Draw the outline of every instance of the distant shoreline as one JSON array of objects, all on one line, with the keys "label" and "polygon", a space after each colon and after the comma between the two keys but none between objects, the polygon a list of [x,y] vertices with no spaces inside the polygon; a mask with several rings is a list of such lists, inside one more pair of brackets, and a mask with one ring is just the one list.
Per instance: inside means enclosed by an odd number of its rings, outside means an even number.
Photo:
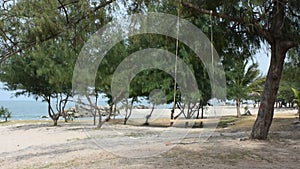
[{"label": "distant shoreline", "polygon": [[[38,103],[36,107],[35,104],[31,105],[27,105],[25,108],[15,107],[14,108],[8,107],[9,110],[12,111],[12,118],[8,119],[10,121],[47,121],[52,119],[48,117],[48,114],[46,105],[41,105],[43,104]],[[214,108],[217,113],[217,116],[221,116],[236,115],[236,107],[234,106],[215,106]],[[165,108],[161,108],[159,109],[154,109],[154,112],[151,118],[155,118],[159,117],[164,118],[169,118],[170,116],[170,109]],[[134,118],[145,119],[146,115],[148,115],[151,111],[151,109],[133,109],[131,118]],[[297,113],[297,110],[293,108],[275,108],[274,112],[275,114],[282,113]],[[250,109],[251,114],[256,115],[258,111],[258,107],[254,108],[252,107],[254,106],[249,106],[249,111]],[[116,116],[117,119],[123,119],[125,114],[125,110],[122,110],[120,115]],[[80,117],[82,118],[77,118],[80,119],[88,119],[93,117]],[[241,112],[243,115],[244,111],[244,109],[242,106],[241,108]],[[42,116],[46,116],[48,118],[41,118]],[[18,106],[22,105],[21,101]],[[2,106],[1,103],[2,103],[0,100],[0,106]],[[63,120],[63,117],[61,117],[60,120]],[[8,106],[2,105],[6,108]],[[17,104],[16,103],[15,101],[13,105]],[[27,100],[26,103],[28,103]],[[112,118],[114,118],[113,115]]]}]

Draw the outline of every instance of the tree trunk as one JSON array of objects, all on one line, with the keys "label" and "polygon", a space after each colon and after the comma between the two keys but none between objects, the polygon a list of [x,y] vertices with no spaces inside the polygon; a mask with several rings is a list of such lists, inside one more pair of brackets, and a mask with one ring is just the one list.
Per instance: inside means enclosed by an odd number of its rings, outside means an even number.
[{"label": "tree trunk", "polygon": [[[94,108],[93,108],[90,110],[95,112],[92,113],[93,117],[93,125],[96,126],[96,120],[97,112],[96,111],[99,111]],[[98,107],[98,94],[96,91],[96,95],[95,98],[96,96],[95,101],[95,106]],[[99,126],[98,124],[97,128]]]},{"label": "tree trunk", "polygon": [[[105,122],[108,122],[111,118],[112,112],[113,114],[113,108],[114,104],[113,102],[110,106],[109,111],[109,115],[108,113],[106,120],[105,118]],[[115,104],[115,106],[116,106],[116,105]]]},{"label": "tree trunk", "polygon": [[172,127],[174,123],[173,121],[174,119],[174,115],[176,107],[177,101],[176,103],[176,98],[175,101],[171,110],[170,119],[170,127]]},{"label": "tree trunk", "polygon": [[54,118],[53,121],[54,122],[53,126],[57,126],[58,122],[58,118]]},{"label": "tree trunk", "polygon": [[68,96],[62,101],[60,102],[64,102],[60,104],[63,104],[61,108],[61,112],[63,112],[65,122],[68,122],[68,118],[70,117],[67,113],[66,115],[65,109],[68,99],[69,96]]},{"label": "tree trunk", "polygon": [[197,108],[197,114],[196,119],[199,119],[200,111],[201,107],[203,109],[201,105],[199,103],[199,106]]},{"label": "tree trunk", "polygon": [[261,103],[259,107],[257,118],[254,124],[251,134],[250,138],[253,139],[267,139],[268,133],[272,122],[274,111],[274,106],[276,99],[283,67],[285,56],[286,53],[288,49],[285,47],[284,43],[279,40],[278,40],[274,42],[276,43],[271,44],[271,61],[264,88],[262,95]]},{"label": "tree trunk", "polygon": [[174,115],[175,109],[171,109],[170,122],[170,126],[173,126],[174,121],[173,123],[174,118]]},{"label": "tree trunk", "polygon": [[[190,104],[192,103],[188,102],[187,116],[186,119],[191,119],[191,105]],[[187,128],[189,124],[188,120],[186,123],[185,121],[185,127]]]},{"label": "tree trunk", "polygon": [[116,115],[117,109],[117,105],[115,103],[113,112],[114,116],[114,120]]},{"label": "tree trunk", "polygon": [[204,117],[204,105],[202,105],[201,110],[201,119],[205,118]]},{"label": "tree trunk", "polygon": [[238,98],[237,97],[236,102],[237,116],[238,118],[241,117],[240,104],[240,98]]},{"label": "tree trunk", "polygon": [[104,123],[102,120],[102,114],[98,109],[97,112],[98,110],[98,115],[99,117],[98,122],[97,129],[100,129]]},{"label": "tree trunk", "polygon": [[93,124],[95,127],[96,123],[96,114],[93,114]]},{"label": "tree trunk", "polygon": [[[291,22],[288,21],[287,16],[287,9],[289,4],[289,0],[273,0],[271,8],[267,14],[268,18],[267,29],[260,26],[255,26],[255,24],[251,24],[256,28],[258,35],[269,43],[271,47],[271,61],[268,73],[266,79],[265,86],[262,95],[262,99],[260,104],[258,113],[257,118],[254,124],[250,138],[255,139],[266,139],[268,134],[269,129],[271,125],[274,111],[274,105],[278,90],[285,57],[286,53],[290,48],[295,47],[300,44],[296,42],[296,38],[292,33],[290,28],[292,27]],[[186,2],[182,2],[183,5],[192,8],[201,13],[213,15],[217,17],[222,18],[228,20],[239,22],[229,16],[225,15],[221,15],[207,10],[204,10],[191,4]],[[249,27],[251,25],[247,24],[245,26]],[[245,23],[241,22],[240,24],[242,25]]]},{"label": "tree trunk", "polygon": [[51,101],[51,97],[49,96],[45,96],[45,100],[47,101],[48,105],[48,114],[51,118],[53,121],[53,126],[57,126],[59,117],[60,117],[60,113],[56,114],[55,115],[53,108],[52,110]]},{"label": "tree trunk", "polygon": [[268,133],[272,122],[274,111],[274,105],[278,90],[281,76],[283,68],[284,61],[287,51],[291,48],[297,45],[293,36],[289,30],[285,28],[291,25],[286,19],[286,9],[288,4],[288,0],[278,0],[274,2],[272,13],[270,16],[270,21],[271,25],[268,30],[261,31],[263,37],[267,40],[271,47],[271,61],[264,88],[262,95],[261,105],[260,105],[256,121],[255,121],[250,137],[252,139],[267,139]]},{"label": "tree trunk", "polygon": [[[66,124],[68,121],[68,119],[66,115],[64,113],[63,117]],[[72,121],[73,121],[73,120],[72,119]]]},{"label": "tree trunk", "polygon": [[154,110],[155,104],[153,104],[152,107],[150,114],[149,113],[146,117],[146,120],[144,124],[145,125],[149,125],[149,120],[152,115],[152,114]]},{"label": "tree trunk", "polygon": [[128,115],[126,112],[126,115],[124,119],[124,123],[122,124],[126,125],[129,118],[130,118],[132,111],[134,101],[133,97],[132,99],[129,112]]},{"label": "tree trunk", "polygon": [[300,104],[298,107],[298,117],[299,115],[298,120],[299,122],[300,120]]}]

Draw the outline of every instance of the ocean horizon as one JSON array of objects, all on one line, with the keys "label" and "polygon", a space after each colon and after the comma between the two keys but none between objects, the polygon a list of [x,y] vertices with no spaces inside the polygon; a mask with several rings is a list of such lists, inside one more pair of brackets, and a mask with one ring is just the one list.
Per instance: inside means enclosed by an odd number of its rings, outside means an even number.
[{"label": "ocean horizon", "polygon": [[[41,116],[48,116],[48,104],[45,102],[40,101],[42,100],[27,99],[29,100],[15,100],[11,99],[13,100],[0,100],[0,107],[3,106],[3,107],[8,109],[12,114],[11,113],[11,118],[8,120],[42,120]],[[72,108],[70,107],[75,107],[75,103],[73,102],[68,102],[65,109]],[[136,106],[141,104],[143,105],[150,106],[148,105],[150,104],[145,101],[141,101],[143,102],[133,104]],[[105,106],[107,105],[105,101],[98,101],[98,105],[101,106]],[[157,107],[164,108],[170,107],[171,106],[167,104],[163,105]],[[2,119],[0,119],[0,120],[4,120]]]},{"label": "ocean horizon", "polygon": [[[46,102],[42,102],[41,100],[34,101],[36,100],[0,100],[0,107],[3,106],[3,107],[8,109],[12,114],[11,113],[11,118],[8,120],[37,120],[41,119],[41,116],[48,116],[48,105]],[[75,104],[70,102],[70,103],[67,104],[66,108],[74,107]]]}]

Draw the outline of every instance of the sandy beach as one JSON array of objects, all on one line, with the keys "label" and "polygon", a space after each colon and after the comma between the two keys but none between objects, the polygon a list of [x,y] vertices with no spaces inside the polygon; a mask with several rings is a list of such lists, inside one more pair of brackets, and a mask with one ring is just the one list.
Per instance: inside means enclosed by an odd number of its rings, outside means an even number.
[{"label": "sandy beach", "polygon": [[127,125],[107,123],[101,129],[96,130],[94,126],[76,120],[69,123],[60,122],[58,127],[53,127],[51,121],[24,121],[4,123],[0,123],[0,168],[98,168],[178,168],[297,168],[300,158],[300,135],[299,124],[293,124],[297,116],[293,110],[285,111],[280,111],[275,112],[274,124],[271,128],[269,141],[256,141],[244,139],[249,136],[255,116],[243,118],[226,127],[214,129],[210,128],[151,127]]}]

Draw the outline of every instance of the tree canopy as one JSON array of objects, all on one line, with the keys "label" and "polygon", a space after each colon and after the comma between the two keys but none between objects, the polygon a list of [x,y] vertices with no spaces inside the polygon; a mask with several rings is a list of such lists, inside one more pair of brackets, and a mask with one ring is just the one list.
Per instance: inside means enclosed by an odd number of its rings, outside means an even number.
[{"label": "tree canopy", "polygon": [[[137,1],[110,0],[101,2],[89,0],[78,1],[74,0],[59,1],[37,0],[18,1],[8,0],[0,2],[0,46],[1,80],[6,82],[8,89],[22,89],[23,93],[31,94],[48,98],[53,97],[59,93],[66,95],[70,92],[70,79],[72,67],[83,45],[94,32],[113,19],[123,19],[119,16],[125,14],[155,12],[163,12],[180,16],[193,23],[205,33],[210,36],[210,30],[213,25],[213,44],[221,57],[223,65],[234,65],[234,61],[242,55],[241,65],[245,65],[245,61],[252,57],[263,43],[271,48],[271,61],[261,99],[261,105],[250,138],[259,139],[266,139],[271,125],[274,112],[274,107],[287,52],[294,52],[289,49],[299,50],[300,30],[299,21],[300,2],[284,0],[255,0],[251,1],[233,0],[226,1],[214,0],[187,1],[183,0],[177,1],[168,0],[164,1],[155,0]],[[199,98],[203,104],[210,98],[210,94],[216,90],[210,88],[206,68],[190,49],[181,42],[176,48],[176,39],[159,35],[146,34],[126,39],[109,52],[98,72],[94,94],[100,92],[105,93],[112,104],[115,100],[110,93],[110,83],[112,79],[112,75],[118,64],[127,56],[139,50],[152,47],[167,50],[173,53],[178,52],[178,57],[185,61],[193,71],[196,78],[198,87],[201,92]],[[131,84],[130,97],[149,95],[152,89],[157,87],[166,92],[166,98],[167,102],[172,100],[172,87],[176,87],[172,78],[157,70],[147,70],[139,74]],[[176,93],[177,100],[181,99],[180,93]],[[296,67],[290,61],[288,67]],[[147,77],[153,77],[153,83]],[[163,85],[156,85],[161,81]]]},{"label": "tree canopy", "polygon": [[243,1],[239,0],[235,1],[216,1],[191,1],[193,2],[182,1],[182,4],[193,12],[198,14],[215,16],[219,20],[220,24],[225,23],[224,27],[234,32],[234,34],[229,37],[237,37],[234,35],[242,35],[240,43],[235,44],[238,46],[244,46],[241,44],[247,44],[246,47],[250,48],[259,46],[261,41],[270,45],[271,51],[271,61],[264,89],[262,93],[261,105],[251,134],[251,138],[256,139],[266,139],[272,122],[274,111],[274,104],[276,100],[277,94],[282,73],[284,60],[288,50],[295,47],[299,48],[299,42],[300,38],[299,29],[300,29],[299,22],[300,17],[299,13],[300,5],[299,1],[275,0],[267,0]]},{"label": "tree canopy", "polygon": [[241,115],[240,109],[240,105],[243,99],[245,100],[250,98],[250,94],[253,92],[255,83],[260,77],[259,76],[258,64],[256,63],[249,64],[248,60],[240,59],[236,59],[234,63],[233,62],[233,67],[228,69],[226,73],[227,77],[227,97],[230,99],[234,99],[236,102],[237,112],[237,116],[240,117]]}]

